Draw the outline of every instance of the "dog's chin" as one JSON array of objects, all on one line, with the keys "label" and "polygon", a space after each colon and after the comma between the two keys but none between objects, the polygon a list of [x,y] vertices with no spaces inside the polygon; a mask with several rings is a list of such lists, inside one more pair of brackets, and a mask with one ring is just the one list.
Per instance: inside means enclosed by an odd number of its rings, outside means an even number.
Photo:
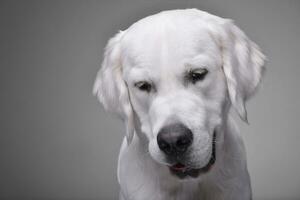
[{"label": "dog's chin", "polygon": [[200,168],[192,168],[183,164],[179,163],[174,164],[176,165],[169,166],[170,173],[181,179],[188,178],[186,177],[197,178],[199,175],[207,173],[212,169],[214,164],[216,160],[216,146],[215,148],[216,142],[216,136],[214,132],[212,143],[212,151],[210,159],[206,165],[204,167]]}]

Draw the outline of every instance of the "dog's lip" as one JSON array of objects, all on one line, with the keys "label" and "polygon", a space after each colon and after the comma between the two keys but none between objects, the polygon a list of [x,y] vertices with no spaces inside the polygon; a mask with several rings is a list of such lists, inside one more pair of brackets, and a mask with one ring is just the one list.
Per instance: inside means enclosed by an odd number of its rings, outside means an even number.
[{"label": "dog's lip", "polygon": [[170,170],[171,169],[175,171],[184,171],[188,168],[186,166],[180,163],[177,163],[177,164],[170,166]]}]

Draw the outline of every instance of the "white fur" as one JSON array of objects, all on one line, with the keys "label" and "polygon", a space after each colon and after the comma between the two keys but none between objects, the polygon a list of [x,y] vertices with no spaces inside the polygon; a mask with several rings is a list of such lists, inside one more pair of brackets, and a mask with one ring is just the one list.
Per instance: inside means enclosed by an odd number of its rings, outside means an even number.
[{"label": "white fur", "polygon": [[[211,200],[216,199],[247,200],[251,199],[251,192],[250,181],[246,164],[246,156],[242,140],[229,115],[231,104],[243,120],[247,121],[245,103],[258,87],[264,70],[263,66],[265,58],[256,44],[249,40],[245,34],[230,20],[221,18],[196,9],[181,10],[165,11],[142,19],[110,39],[106,48],[103,64],[98,74],[94,87],[94,92],[107,110],[117,113],[124,120],[126,127],[126,139],[123,143],[119,154],[118,177],[121,189],[120,199],[129,200],[165,200],[176,199],[180,200],[207,199]],[[187,178],[182,180],[170,174],[168,166],[176,163],[168,163],[163,152],[158,147],[156,138],[160,128],[178,120],[187,126],[193,133],[193,142],[187,154],[186,165],[193,168],[203,168],[208,162],[212,153],[212,135],[215,130],[217,134],[216,155],[216,161],[211,170],[205,174],[201,174],[198,178]],[[184,81],[184,75],[188,69],[199,68],[207,68],[208,73],[203,81],[192,84]],[[153,86],[151,92],[140,91],[134,84],[140,81],[149,81]]]}]

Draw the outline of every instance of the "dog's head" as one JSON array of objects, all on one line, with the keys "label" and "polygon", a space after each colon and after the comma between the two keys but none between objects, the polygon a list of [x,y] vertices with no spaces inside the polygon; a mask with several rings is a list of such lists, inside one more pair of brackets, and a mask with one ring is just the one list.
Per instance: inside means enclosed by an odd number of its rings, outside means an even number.
[{"label": "dog's head", "polygon": [[172,166],[170,170],[180,177],[188,175],[197,176],[201,170],[206,171],[213,164],[215,157],[215,145],[216,131],[225,122],[229,105],[232,105],[243,120],[247,120],[245,105],[246,100],[254,93],[259,84],[264,70],[263,66],[265,58],[256,44],[249,40],[245,34],[230,20],[221,18],[195,9],[167,11],[140,20],[125,31],[120,32],[109,41],[105,52],[103,64],[98,74],[94,87],[94,92],[107,110],[117,113],[124,119],[127,129],[127,140],[129,145],[135,130],[139,129],[147,137],[149,152],[155,161]]}]

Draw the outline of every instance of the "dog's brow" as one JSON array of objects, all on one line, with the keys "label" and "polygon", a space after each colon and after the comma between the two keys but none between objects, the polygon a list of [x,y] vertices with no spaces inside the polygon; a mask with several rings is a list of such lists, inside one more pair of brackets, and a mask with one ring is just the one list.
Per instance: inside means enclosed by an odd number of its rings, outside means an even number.
[{"label": "dog's brow", "polygon": [[199,67],[195,65],[190,63],[185,63],[184,65],[186,70],[187,68],[188,70],[197,68]]},{"label": "dog's brow", "polygon": [[190,59],[185,61],[184,64],[184,69],[188,69],[193,70],[204,68],[209,68],[213,66],[217,66],[218,64],[218,63],[217,59],[214,59],[213,56],[204,54],[200,54],[202,55],[198,55]]},{"label": "dog's brow", "polygon": [[202,69],[206,67],[207,65],[203,63],[204,64],[198,64],[186,63],[184,64],[185,68],[184,66],[185,71],[189,71],[193,70]]},{"label": "dog's brow", "polygon": [[153,77],[152,79],[151,73],[149,73],[146,69],[138,67],[135,67],[131,69],[128,74],[129,75],[128,78],[132,81],[136,82],[141,81],[146,81],[153,82]]}]

